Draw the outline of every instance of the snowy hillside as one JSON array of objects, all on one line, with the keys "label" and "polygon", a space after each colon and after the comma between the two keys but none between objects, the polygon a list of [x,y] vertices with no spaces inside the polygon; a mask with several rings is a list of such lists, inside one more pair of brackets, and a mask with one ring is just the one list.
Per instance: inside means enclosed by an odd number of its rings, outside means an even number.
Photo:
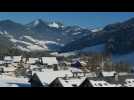
[{"label": "snowy hillside", "polygon": [[1,36],[2,34],[3,36],[8,38],[10,42],[12,42],[15,46],[16,47],[21,50],[24,51],[45,51],[52,50],[50,49],[54,46],[57,46],[57,48],[63,45],[53,41],[46,41],[35,39],[31,36],[22,36],[18,39],[14,38],[15,37],[9,34],[9,33],[5,31],[6,32],[0,32]]}]

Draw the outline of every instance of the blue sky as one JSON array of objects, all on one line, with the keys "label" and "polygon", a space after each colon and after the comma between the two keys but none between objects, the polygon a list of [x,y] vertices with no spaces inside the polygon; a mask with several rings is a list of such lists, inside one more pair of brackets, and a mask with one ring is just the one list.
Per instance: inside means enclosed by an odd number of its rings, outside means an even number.
[{"label": "blue sky", "polygon": [[48,21],[58,21],[62,22],[66,25],[79,25],[83,27],[87,27],[92,28],[102,27],[108,24],[116,22],[120,22],[128,19],[134,17],[134,12],[0,12],[0,20],[9,19],[10,19],[17,22],[24,24],[28,23],[33,20],[38,19],[42,19]]}]

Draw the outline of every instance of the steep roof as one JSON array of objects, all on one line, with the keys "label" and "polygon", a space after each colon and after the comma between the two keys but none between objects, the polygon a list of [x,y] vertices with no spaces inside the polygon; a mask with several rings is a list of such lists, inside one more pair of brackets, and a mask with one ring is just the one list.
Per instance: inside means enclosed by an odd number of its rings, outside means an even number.
[{"label": "steep roof", "polygon": [[68,71],[62,71],[64,70],[60,71],[54,71],[51,69],[47,69],[43,72],[35,72],[34,75],[36,75],[40,81],[44,86],[47,85],[48,85],[58,77],[65,77],[66,74],[68,77],[72,77],[72,73],[71,72],[67,70]]}]

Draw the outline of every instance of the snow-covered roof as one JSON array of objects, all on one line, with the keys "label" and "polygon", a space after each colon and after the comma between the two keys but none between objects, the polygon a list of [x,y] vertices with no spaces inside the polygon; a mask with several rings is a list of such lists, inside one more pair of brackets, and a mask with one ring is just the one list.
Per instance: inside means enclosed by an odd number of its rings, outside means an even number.
[{"label": "snow-covered roof", "polygon": [[102,80],[100,81],[89,80],[93,87],[121,87],[121,85],[119,84],[111,84],[107,82]]},{"label": "snow-covered roof", "polygon": [[47,85],[48,85],[58,77],[65,77],[65,75],[70,76],[68,77],[72,77],[72,73],[69,71],[68,70],[66,71],[60,70],[62,71],[54,71],[51,69],[47,69],[43,72],[35,72],[36,76],[37,75],[41,82],[44,86]]},{"label": "snow-covered roof", "polygon": [[126,79],[125,82],[124,86],[129,87],[134,87],[134,79]]},{"label": "snow-covered roof", "polygon": [[115,76],[113,75],[117,72],[113,71],[109,71],[109,72],[104,71],[102,72],[101,72],[104,77],[110,77]]},{"label": "snow-covered roof", "polygon": [[58,64],[58,62],[56,58],[57,57],[42,57],[42,60],[44,64],[53,65],[54,64]]},{"label": "snow-covered roof", "polygon": [[4,60],[8,61],[12,61],[13,60],[11,56],[6,56],[5,55]]},{"label": "snow-covered roof", "polygon": [[71,78],[67,79],[67,80],[62,78],[58,78],[59,82],[64,86],[62,87],[79,87],[81,83],[85,80],[85,77],[81,78]]},{"label": "snow-covered roof", "polygon": [[38,58],[29,58],[28,62],[26,63],[31,64],[33,64],[40,59]]},{"label": "snow-covered roof", "polygon": [[21,58],[21,56],[13,56],[13,62],[20,62]]}]

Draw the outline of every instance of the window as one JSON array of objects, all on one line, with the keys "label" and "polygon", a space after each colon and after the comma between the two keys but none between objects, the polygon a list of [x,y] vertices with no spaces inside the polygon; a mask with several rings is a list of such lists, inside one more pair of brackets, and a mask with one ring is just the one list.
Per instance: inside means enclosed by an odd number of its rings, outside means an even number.
[{"label": "window", "polygon": [[103,84],[106,86],[108,86],[108,84],[106,83]]},{"label": "window", "polygon": [[104,86],[100,83],[98,83],[99,86]]},{"label": "window", "polygon": [[68,81],[64,81],[67,83],[68,83]]},{"label": "window", "polygon": [[73,87],[77,87],[77,85],[76,84],[72,84]]}]

